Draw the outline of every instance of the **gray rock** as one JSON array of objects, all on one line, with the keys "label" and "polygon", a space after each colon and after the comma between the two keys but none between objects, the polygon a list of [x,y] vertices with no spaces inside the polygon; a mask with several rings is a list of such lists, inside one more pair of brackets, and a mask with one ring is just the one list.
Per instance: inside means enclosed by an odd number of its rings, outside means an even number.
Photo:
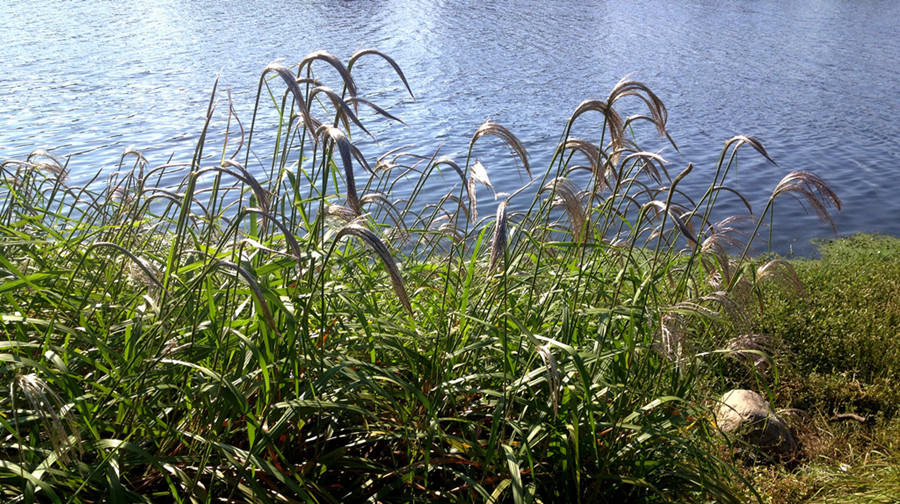
[{"label": "gray rock", "polygon": [[769,404],[760,394],[749,390],[736,389],[723,394],[716,412],[716,424],[722,432],[734,434],[749,444],[758,448],[771,455],[788,456],[793,454],[797,451],[798,447],[790,430],[781,418],[774,413]]}]

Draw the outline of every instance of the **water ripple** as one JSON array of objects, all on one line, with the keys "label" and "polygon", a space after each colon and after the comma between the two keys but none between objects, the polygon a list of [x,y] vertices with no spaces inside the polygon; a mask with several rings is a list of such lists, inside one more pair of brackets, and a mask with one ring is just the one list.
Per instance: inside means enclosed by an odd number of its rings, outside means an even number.
[{"label": "water ripple", "polygon": [[[228,1],[139,0],[125,3],[6,0],[0,7],[0,30],[5,36],[0,68],[0,158],[21,158],[40,146],[71,157],[70,165],[82,175],[114,167],[126,146],[137,146],[154,164],[189,157],[199,132],[214,79],[220,75],[222,89],[230,87],[240,117],[249,118],[261,68],[277,58],[293,64],[310,51],[324,48],[344,58],[362,47],[376,47],[392,55],[406,72],[418,100],[411,100],[387,65],[374,59],[361,61],[355,71],[365,95],[404,119],[410,127],[381,123],[372,127],[381,143],[362,143],[372,156],[399,145],[415,145],[425,154],[443,145],[441,153],[464,157],[472,132],[488,117],[503,123],[523,139],[538,167],[547,165],[566,118],[583,98],[601,98],[627,73],[647,82],[669,105],[671,131],[682,153],[665,152],[675,172],[690,162],[709,172],[725,140],[739,133],[760,137],[779,166],[746,156],[730,184],[747,195],[758,208],[779,179],[790,169],[813,169],[834,185],[848,209],[837,219],[842,232],[879,231],[900,236],[900,173],[898,169],[900,34],[900,3],[879,1],[739,2],[704,0],[659,3],[648,0],[604,1],[512,2],[413,1],[335,2],[290,1],[259,3]],[[804,215],[804,209],[783,204],[778,209],[778,250],[808,251],[808,239],[829,233],[831,228]],[[493,181],[504,190],[522,183],[507,151],[479,149],[479,157],[497,173]],[[584,121],[577,134],[589,137],[598,133],[596,124]],[[704,189],[697,179],[685,189],[696,192]],[[731,201],[723,209],[737,211],[741,205]]]}]

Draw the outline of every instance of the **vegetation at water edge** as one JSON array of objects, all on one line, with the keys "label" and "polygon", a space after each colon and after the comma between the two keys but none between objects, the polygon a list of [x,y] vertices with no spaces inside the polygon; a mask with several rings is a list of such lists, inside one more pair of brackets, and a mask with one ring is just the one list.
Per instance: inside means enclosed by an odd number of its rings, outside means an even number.
[{"label": "vegetation at water edge", "polygon": [[[715,427],[711,411],[723,378],[769,380],[753,371],[759,351],[743,343],[765,316],[767,289],[799,286],[791,262],[750,260],[748,254],[775,201],[798,199],[827,221],[841,201],[817,175],[803,171],[786,173],[759,214],[726,183],[740,156],[769,157],[759,140],[742,135],[726,141],[703,195],[687,195],[678,186],[694,170],[690,164],[672,173],[659,148],[675,149],[666,130],[667,110],[659,98],[641,82],[623,80],[603,99],[587,99],[572,111],[548,167],[532,167],[522,141],[500,124],[487,122],[474,133],[465,160],[398,150],[367,160],[350,139],[369,134],[363,120],[399,120],[362,97],[352,72],[357,65],[381,65],[409,87],[397,63],[378,51],[364,50],[344,62],[326,52],[313,53],[291,68],[271,63],[261,75],[254,117],[246,124],[213,97],[193,159],[153,166],[137,151],[124,152],[116,173],[98,173],[88,184],[70,185],[68,163],[42,151],[0,164],[0,372],[10,392],[0,397],[0,495],[9,502],[401,502],[435,500],[454,502],[740,502],[757,496]],[[525,186],[494,188],[490,160],[513,157]],[[739,199],[749,216],[718,216],[719,198]],[[261,130],[274,133],[269,154],[254,153]],[[594,124],[598,138],[574,138],[574,124]],[[340,79],[329,87],[315,78],[319,69]],[[450,187],[434,202],[419,195]],[[215,119],[227,124],[222,136],[212,135]]]}]

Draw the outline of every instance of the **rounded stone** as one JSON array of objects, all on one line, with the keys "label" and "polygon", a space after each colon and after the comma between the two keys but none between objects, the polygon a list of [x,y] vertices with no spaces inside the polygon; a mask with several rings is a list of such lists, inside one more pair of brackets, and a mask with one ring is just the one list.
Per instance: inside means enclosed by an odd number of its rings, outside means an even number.
[{"label": "rounded stone", "polygon": [[716,423],[721,432],[734,434],[749,444],[773,455],[789,455],[795,453],[798,447],[790,430],[781,418],[777,416],[763,396],[752,390],[735,389],[723,394],[716,412]]}]

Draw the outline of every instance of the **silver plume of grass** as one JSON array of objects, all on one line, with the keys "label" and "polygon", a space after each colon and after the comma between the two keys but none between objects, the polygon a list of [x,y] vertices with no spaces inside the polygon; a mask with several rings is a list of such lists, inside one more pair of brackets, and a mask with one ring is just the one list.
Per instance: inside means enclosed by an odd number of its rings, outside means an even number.
[{"label": "silver plume of grass", "polygon": [[475,179],[470,177],[467,182],[466,189],[468,195],[469,203],[470,208],[468,213],[470,217],[472,223],[474,223],[478,220],[477,203],[477,193],[475,183],[476,183]]},{"label": "silver plume of grass", "polygon": [[747,215],[730,216],[707,227],[707,237],[700,243],[700,255],[701,263],[706,271],[710,274],[710,284],[716,288],[721,288],[730,284],[732,279],[731,262],[728,253],[728,249],[736,249],[745,246],[750,237],[750,233],[741,228],[742,223],[752,224],[757,222],[756,217]]},{"label": "silver plume of grass", "polygon": [[391,279],[392,286],[401,303],[412,317],[414,313],[398,267],[394,259],[385,245],[372,231],[358,224],[350,223],[337,233],[336,239],[349,235],[359,238],[378,255],[385,266]]},{"label": "silver plume of grass", "polygon": [[221,166],[214,166],[202,168],[196,172],[195,176],[199,176],[205,173],[212,171],[227,174],[248,185],[251,189],[257,201],[257,205],[265,212],[269,212],[269,194],[255,178],[238,162],[230,159],[226,159]]},{"label": "silver plume of grass", "polygon": [[131,260],[127,269],[135,273],[147,284],[148,290],[152,287],[156,288],[160,291],[166,290],[162,282],[158,277],[159,273],[153,266],[144,259],[137,256],[130,251],[117,244],[109,242],[98,242],[93,244],[86,250],[85,255],[89,254],[93,249],[102,247],[114,249],[125,255]]},{"label": "silver plume of grass", "polygon": [[80,438],[71,415],[71,405],[65,405],[62,400],[50,387],[47,383],[35,374],[17,375],[10,385],[10,396],[15,400],[17,388],[24,395],[30,406],[32,412],[40,421],[58,459],[64,463],[69,463],[69,453],[73,448],[80,451]]},{"label": "silver plume of grass", "polygon": [[533,177],[528,159],[528,153],[521,141],[505,127],[497,123],[486,121],[478,129],[470,142],[470,149],[479,138],[489,135],[496,136],[505,141],[519,158],[529,178],[530,181]]},{"label": "silver plume of grass", "polygon": [[318,137],[316,133],[317,124],[314,121],[307,106],[305,97],[293,73],[287,68],[277,63],[270,63],[261,74],[259,87],[261,90],[269,72],[273,72],[279,75],[285,83],[292,94],[294,98],[295,103],[299,109],[299,113],[298,117],[303,121],[305,127],[314,140],[318,143]]},{"label": "silver plume of grass", "polygon": [[[661,316],[659,337],[654,346],[660,354],[672,361],[681,362],[691,356],[688,340],[688,327],[687,316],[698,317],[709,321],[725,322],[721,312],[725,313],[735,329],[739,332],[744,331],[748,325],[748,316],[741,306],[732,299],[727,292],[718,291],[701,297],[680,302],[666,310]],[[704,305],[711,303],[718,305],[720,312]]]},{"label": "silver plume of grass", "polygon": [[[356,124],[361,130],[374,139],[374,135],[366,129],[341,96],[336,92],[326,86],[317,86],[308,92],[310,100],[315,99],[318,94],[323,93],[329,98],[335,111],[337,120],[343,123],[345,130],[350,131],[350,122]],[[352,103],[356,104],[360,99],[354,98]]]},{"label": "silver plume of grass", "polygon": [[[580,152],[587,158],[590,164],[587,168],[594,177],[594,192],[599,194],[606,188],[611,189],[604,160],[606,153],[598,146],[592,142],[577,138],[570,138],[566,140],[565,149]],[[585,169],[585,167],[577,166],[572,166],[567,169],[569,173],[581,169]]]},{"label": "silver plume of grass", "polygon": [[470,169],[471,177],[474,181],[482,184],[489,188],[493,191],[494,188],[492,184],[488,175],[487,170],[484,166],[480,161],[476,160]]},{"label": "silver plume of grass", "polygon": [[311,71],[311,65],[313,61],[320,60],[327,63],[337,70],[343,81],[348,93],[352,97],[356,97],[358,93],[356,84],[349,71],[343,64],[339,58],[326,51],[319,51],[310,53],[302,59],[298,66],[298,74],[303,72],[305,66],[307,71]]},{"label": "silver plume of grass", "polygon": [[149,164],[149,162],[142,152],[137,150],[132,146],[128,146],[123,152],[121,158],[122,163],[127,156],[135,156],[135,163],[134,167],[138,172],[134,175],[139,179],[143,177],[143,171]]},{"label": "silver plume of grass", "polygon": [[353,221],[358,218],[358,215],[350,208],[341,205],[327,204],[325,208],[325,214],[327,218],[334,218],[341,222],[341,227]]},{"label": "silver plume of grass", "polygon": [[445,202],[454,203],[456,210],[452,214],[457,216],[461,210],[465,216],[466,220],[469,220],[470,218],[469,210],[463,201],[458,197],[454,194],[447,194],[442,198],[441,202],[442,206]]},{"label": "silver plume of grass", "polygon": [[446,165],[450,167],[457,173],[461,180],[464,185],[468,182],[465,174],[458,164],[449,156],[441,156],[435,160],[432,164],[435,168],[441,165]]},{"label": "silver plume of grass", "polygon": [[668,360],[675,362],[680,362],[687,357],[688,351],[688,346],[687,329],[683,317],[680,313],[665,313],[660,320],[660,330],[658,338],[651,346],[659,354]]},{"label": "silver plume of grass", "polygon": [[766,281],[774,281],[782,285],[788,286],[796,293],[802,297],[806,297],[806,290],[802,281],[793,266],[789,261],[782,259],[774,259],[757,268],[756,274],[757,276],[757,282]]},{"label": "silver plume of grass", "polygon": [[580,243],[584,241],[586,233],[585,225],[587,218],[586,212],[576,193],[576,189],[573,183],[568,179],[564,177],[557,177],[544,185],[540,192],[550,192],[553,196],[552,207],[562,207],[569,219],[571,231],[574,240]]},{"label": "silver plume of grass", "polygon": [[504,200],[497,207],[496,219],[494,231],[492,239],[490,260],[489,265],[489,271],[493,272],[503,256],[504,256],[507,244],[507,222],[508,218],[507,214],[508,200]]},{"label": "silver plume of grass", "polygon": [[351,142],[340,129],[327,125],[321,125],[316,132],[317,135],[327,135],[338,148],[343,166],[345,175],[345,181],[347,188],[347,195],[346,195],[348,206],[359,216],[362,212],[357,192],[351,158]]},{"label": "silver plume of grass", "polygon": [[596,111],[600,113],[604,116],[610,135],[610,151],[609,162],[611,166],[616,166],[623,148],[625,136],[624,123],[621,117],[606,101],[595,99],[588,99],[579,104],[568,121],[570,125],[583,114],[589,111]]},{"label": "silver plume of grass", "polygon": [[663,175],[666,179],[670,179],[669,175],[665,167],[668,162],[660,155],[656,153],[643,151],[633,152],[625,156],[622,160],[623,164],[633,163],[638,168],[634,175],[644,174],[654,182],[661,184],[663,183]]},{"label": "silver plume of grass", "polygon": [[750,318],[743,304],[735,300],[733,293],[720,290],[701,297],[696,300],[697,303],[713,303],[719,306],[722,311],[727,314],[733,325],[739,331],[744,331],[748,327]]},{"label": "silver plume of grass", "polygon": [[766,374],[770,366],[770,339],[766,334],[752,333],[742,334],[729,340],[725,345],[724,349],[729,351],[732,356],[749,367],[762,374]]},{"label": "silver plume of grass", "polygon": [[31,152],[26,159],[26,163],[30,164],[31,168],[49,175],[57,179],[62,185],[66,185],[69,175],[65,164],[59,159],[43,149],[38,149]]},{"label": "silver plume of grass", "polygon": [[368,48],[357,51],[349,58],[347,66],[348,72],[351,71],[355,63],[362,57],[368,55],[373,55],[381,57],[388,62],[400,78],[412,98],[415,99],[415,97],[408,82],[406,77],[399,66],[394,59],[379,50],[371,48]]},{"label": "silver plume of grass", "polygon": [[827,209],[832,205],[840,212],[843,204],[834,191],[816,174],[806,171],[793,171],[782,179],[773,192],[770,201],[782,195],[789,195],[798,200],[802,205],[804,199],[821,220],[831,225],[832,229],[837,233],[836,224]]},{"label": "silver plume of grass", "polygon": [[360,97],[354,97],[346,100],[347,103],[351,103],[355,106],[360,103],[369,107],[373,110],[378,114],[386,118],[402,124],[407,126],[409,125],[399,118],[389,113],[389,112],[373,103],[370,101]]},{"label": "silver plume of grass", "polygon": [[565,149],[580,152],[587,158],[590,163],[592,169],[596,172],[602,164],[603,151],[595,143],[579,138],[567,138],[565,144]]},{"label": "silver plume of grass", "polygon": [[611,107],[619,100],[625,97],[632,96],[637,97],[645,103],[652,117],[652,121],[661,136],[666,136],[667,109],[663,103],[654,92],[642,82],[630,80],[630,76],[626,76],[616,84],[607,99],[607,103]]},{"label": "silver plume of grass", "polygon": [[769,161],[777,166],[777,164],[771,157],[765,149],[760,140],[752,136],[738,135],[728,140],[725,145],[722,152],[723,157],[727,150],[733,146],[733,155],[742,145],[749,145]]}]

